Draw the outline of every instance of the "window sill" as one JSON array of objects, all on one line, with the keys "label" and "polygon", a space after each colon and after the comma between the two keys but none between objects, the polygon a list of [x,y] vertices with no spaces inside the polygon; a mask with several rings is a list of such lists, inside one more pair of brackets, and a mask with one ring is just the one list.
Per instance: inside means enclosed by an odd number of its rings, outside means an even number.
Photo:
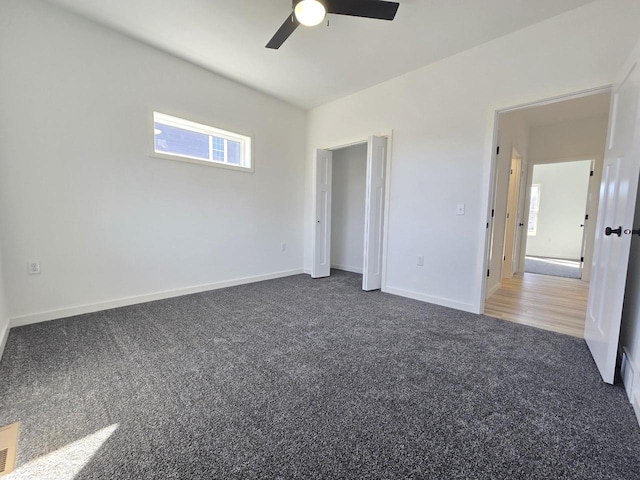
[{"label": "window sill", "polygon": [[155,152],[151,152],[148,156],[168,160],[177,161],[210,167],[214,167],[244,172],[247,173],[254,173],[254,167],[253,164],[250,168],[222,163],[223,162],[216,162],[207,160],[203,160],[175,155],[166,154]]}]

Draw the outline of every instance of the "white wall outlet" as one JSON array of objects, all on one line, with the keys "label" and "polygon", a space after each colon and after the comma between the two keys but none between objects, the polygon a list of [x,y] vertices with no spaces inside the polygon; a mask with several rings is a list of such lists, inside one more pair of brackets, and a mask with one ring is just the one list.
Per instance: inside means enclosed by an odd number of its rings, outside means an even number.
[{"label": "white wall outlet", "polygon": [[27,267],[28,265],[28,274],[31,275],[40,274],[41,272],[41,266],[40,261],[29,261]]},{"label": "white wall outlet", "polygon": [[285,252],[287,248],[287,244],[286,243],[282,243],[281,246],[281,251],[284,252]]},{"label": "white wall outlet", "polygon": [[465,215],[465,204],[463,203],[459,203],[457,206],[457,215],[460,216]]},{"label": "white wall outlet", "polygon": [[420,255],[422,256],[418,256],[417,266],[424,266],[424,256]]}]

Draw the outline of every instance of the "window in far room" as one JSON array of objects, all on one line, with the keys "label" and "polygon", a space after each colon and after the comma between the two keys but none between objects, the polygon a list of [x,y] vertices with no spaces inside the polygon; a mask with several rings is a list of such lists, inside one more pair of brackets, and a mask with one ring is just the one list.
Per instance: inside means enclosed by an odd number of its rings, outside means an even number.
[{"label": "window in far room", "polygon": [[540,199],[540,184],[533,184],[531,188],[530,205],[528,227],[527,235],[531,236],[536,236],[537,232],[538,219]]},{"label": "window in far room", "polygon": [[167,158],[253,171],[251,137],[160,113],[154,111],[154,153]]}]

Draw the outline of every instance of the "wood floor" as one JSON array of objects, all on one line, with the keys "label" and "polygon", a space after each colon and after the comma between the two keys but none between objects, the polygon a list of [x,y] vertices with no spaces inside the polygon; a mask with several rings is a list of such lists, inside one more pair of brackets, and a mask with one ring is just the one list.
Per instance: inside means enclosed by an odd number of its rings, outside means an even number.
[{"label": "wood floor", "polygon": [[511,279],[504,279],[501,288],[488,299],[485,304],[485,315],[518,323],[558,332],[582,338],[585,322],[589,284],[580,280],[534,274],[526,273],[516,275]]}]

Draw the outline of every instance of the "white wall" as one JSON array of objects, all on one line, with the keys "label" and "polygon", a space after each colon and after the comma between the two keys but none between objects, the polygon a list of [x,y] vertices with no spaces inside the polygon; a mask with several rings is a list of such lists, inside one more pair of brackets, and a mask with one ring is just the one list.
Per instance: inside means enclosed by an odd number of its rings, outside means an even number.
[{"label": "white wall", "polygon": [[528,147],[529,129],[524,118],[520,112],[500,114],[498,144],[500,148],[500,152],[496,159],[495,194],[493,207],[494,211],[494,216],[491,223],[493,230],[493,240],[491,244],[491,254],[489,268],[490,274],[487,280],[486,297],[490,296],[500,287],[502,277],[506,222],[512,154],[514,147],[521,156],[523,161],[527,161],[528,153]]},{"label": "white wall", "polygon": [[582,253],[582,245],[584,228],[580,226],[584,221],[587,204],[587,197],[591,168],[591,160],[559,163],[534,165],[532,183],[540,185],[540,197],[536,235],[527,235],[526,255],[545,257],[579,260]]},{"label": "white wall", "polygon": [[[486,276],[484,258],[493,143],[494,111],[499,109],[609,84],[638,37],[637,19],[640,14],[640,2],[633,0],[602,0],[545,21],[353,95],[312,110],[309,115],[305,217],[305,268],[311,268],[313,150],[318,147],[343,144],[393,130],[393,137],[388,236],[387,291],[471,311],[481,312],[483,283]],[[456,216],[457,203],[466,203],[466,216]],[[425,255],[425,267],[416,266],[417,255]]]},{"label": "white wall", "polygon": [[[9,315],[18,323],[86,310],[86,306],[144,295],[272,274],[302,270],[304,237],[302,233],[306,115],[303,111],[36,0],[3,0],[0,31],[0,176],[0,216],[3,220],[2,249]],[[254,136],[255,174],[150,157],[152,138],[151,113],[155,110]],[[42,261],[42,275],[27,276],[25,262],[36,259]]]},{"label": "white wall", "polygon": [[333,151],[332,172],[331,267],[362,274],[363,262],[366,178],[367,144],[361,144]]}]

